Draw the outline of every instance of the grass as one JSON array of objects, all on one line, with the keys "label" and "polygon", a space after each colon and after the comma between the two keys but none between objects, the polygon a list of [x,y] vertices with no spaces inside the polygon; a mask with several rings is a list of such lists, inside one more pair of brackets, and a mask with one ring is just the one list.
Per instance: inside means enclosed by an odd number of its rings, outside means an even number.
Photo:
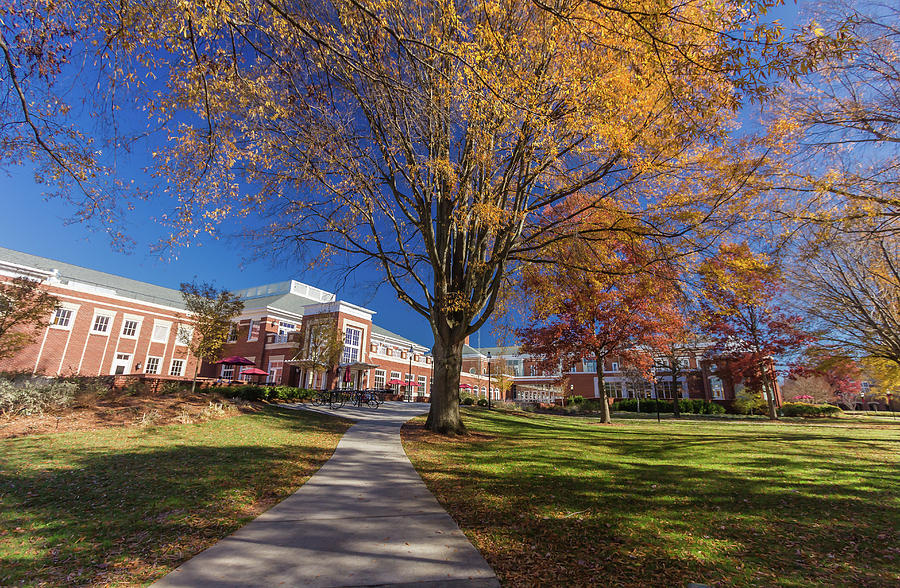
[{"label": "grass", "polygon": [[267,408],[259,413],[195,424],[148,428],[128,427],[0,440],[0,585],[23,583],[29,585],[142,584],[157,579],[185,560],[236,529],[295,490],[329,458],[350,422],[306,412]]},{"label": "grass", "polygon": [[845,422],[841,420],[816,420],[808,424],[701,420],[687,417],[662,421],[633,419],[602,426],[592,419],[468,409],[463,414],[472,435],[455,440],[424,433],[421,418],[404,428],[405,450],[430,488],[507,585],[685,586],[689,581],[731,586],[900,586],[900,423]]}]

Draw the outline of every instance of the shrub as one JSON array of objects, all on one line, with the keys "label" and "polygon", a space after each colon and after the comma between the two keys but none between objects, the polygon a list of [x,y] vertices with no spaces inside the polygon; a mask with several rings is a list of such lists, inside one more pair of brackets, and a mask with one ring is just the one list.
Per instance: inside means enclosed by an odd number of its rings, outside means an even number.
[{"label": "shrub", "polygon": [[[713,402],[709,402],[703,399],[678,399],[680,412],[690,414],[724,414],[725,410],[723,406]],[[645,413],[655,413],[657,410],[657,402],[659,405],[659,412],[664,413],[673,413],[673,401],[659,399],[640,399],[640,412]],[[638,412],[638,403],[637,399],[631,398],[616,401],[612,407],[612,411]]]},{"label": "shrub", "polygon": [[570,397],[570,402],[576,405],[580,405],[584,403],[585,401],[584,397],[579,395],[578,395]]},{"label": "shrub", "polygon": [[17,385],[5,380],[0,380],[0,413],[9,415],[14,414],[39,414],[47,410],[64,407],[71,404],[78,386],[71,382],[54,381],[44,384],[35,384],[27,382]]},{"label": "shrub", "polygon": [[145,395],[149,392],[149,388],[147,384],[143,381],[135,379],[128,383],[128,384],[124,389],[124,394],[130,396],[141,396]]},{"label": "shrub", "polygon": [[463,405],[470,406],[475,404],[475,399],[470,396],[468,396],[463,398],[461,404]]},{"label": "shrub", "polygon": [[733,409],[737,414],[758,415],[764,415],[768,413],[768,409],[767,402],[762,398],[761,394],[754,394],[741,391],[737,394],[733,405]]},{"label": "shrub", "polygon": [[161,391],[162,394],[169,395],[175,395],[181,393],[182,389],[182,384],[179,382],[170,381],[163,384]]},{"label": "shrub", "polygon": [[477,405],[481,407],[485,407],[489,405],[487,399],[483,398],[479,398],[477,401]]},{"label": "shrub", "polygon": [[227,395],[249,401],[255,401],[264,400],[267,393],[265,387],[252,384],[245,384],[236,386],[227,389]]},{"label": "shrub", "polygon": [[839,415],[842,411],[836,406],[825,404],[810,404],[803,402],[797,402],[795,403],[785,403],[781,408],[781,412],[782,416],[793,417],[830,417]]}]

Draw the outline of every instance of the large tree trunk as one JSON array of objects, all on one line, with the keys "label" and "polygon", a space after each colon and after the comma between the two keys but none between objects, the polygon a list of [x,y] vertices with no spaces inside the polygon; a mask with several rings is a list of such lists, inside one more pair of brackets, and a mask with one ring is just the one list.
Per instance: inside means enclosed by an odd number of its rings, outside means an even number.
[{"label": "large tree trunk", "polygon": [[460,434],[466,434],[466,429],[461,419],[459,409],[460,394],[459,385],[462,362],[463,339],[446,343],[436,336],[434,350],[434,382],[432,387],[430,411],[426,423],[426,428],[434,432],[447,435]]},{"label": "large tree trunk", "polygon": [[601,423],[611,423],[611,418],[608,395],[605,386],[603,374],[603,364],[606,358],[595,354],[597,358],[596,367],[596,372],[598,379],[598,391],[600,395],[601,405]]}]

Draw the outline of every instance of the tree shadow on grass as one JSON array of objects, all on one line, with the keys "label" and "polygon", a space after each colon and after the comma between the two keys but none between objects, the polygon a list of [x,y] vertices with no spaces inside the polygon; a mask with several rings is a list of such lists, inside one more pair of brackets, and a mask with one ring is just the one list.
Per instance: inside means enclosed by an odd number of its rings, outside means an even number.
[{"label": "tree shadow on grass", "polygon": [[900,550],[893,548],[900,540],[900,504],[896,492],[900,479],[896,459],[884,461],[885,451],[896,447],[896,438],[863,439],[767,429],[757,434],[712,435],[693,432],[602,429],[602,433],[550,427],[546,424],[489,416],[480,423],[499,437],[498,443],[454,447],[445,455],[436,445],[419,466],[434,491],[508,584],[625,585],[683,585],[690,581],[736,585],[896,585],[900,580]]},{"label": "tree shadow on grass", "polygon": [[[244,423],[218,421],[199,427],[163,427],[147,430],[105,432],[113,440],[91,444],[72,433],[54,437],[12,440],[5,455],[0,456],[0,527],[9,530],[0,535],[0,551],[3,561],[0,583],[94,584],[119,580],[131,583],[149,582],[235,529],[279,499],[288,495],[327,460],[346,425],[320,416],[302,415],[292,411],[266,410],[250,428]],[[242,436],[272,436],[272,442],[241,441]],[[134,435],[126,450],[118,448],[122,436]],[[221,444],[210,444],[210,437],[221,439]],[[232,434],[217,433],[209,428],[219,428]],[[322,436],[311,440],[301,434]],[[75,447],[65,446],[71,438]]]}]

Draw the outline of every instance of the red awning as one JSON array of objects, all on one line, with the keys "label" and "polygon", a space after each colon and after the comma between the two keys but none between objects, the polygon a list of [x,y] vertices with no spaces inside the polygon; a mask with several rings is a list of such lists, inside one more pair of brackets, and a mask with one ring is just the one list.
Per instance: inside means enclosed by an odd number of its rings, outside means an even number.
[{"label": "red awning", "polygon": [[253,368],[245,369],[241,371],[241,375],[268,375],[268,372],[258,368]]}]

